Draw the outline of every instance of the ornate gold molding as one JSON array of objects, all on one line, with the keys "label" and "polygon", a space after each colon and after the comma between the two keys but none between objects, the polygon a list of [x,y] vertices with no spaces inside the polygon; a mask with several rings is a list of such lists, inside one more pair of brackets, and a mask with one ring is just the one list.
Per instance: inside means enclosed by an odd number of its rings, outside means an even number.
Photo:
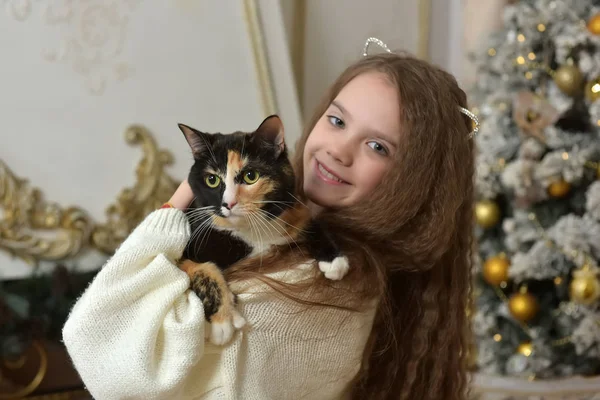
[{"label": "ornate gold molding", "polygon": [[19,178],[0,159],[0,249],[20,258],[32,265],[44,260],[55,261],[72,258],[88,247],[94,248],[108,254],[112,253],[147,214],[168,200],[179,184],[164,171],[165,166],[172,164],[173,158],[170,152],[158,148],[155,140],[147,129],[139,125],[132,125],[125,131],[125,140],[131,145],[140,145],[143,155],[136,169],[137,181],[133,187],[123,189],[114,203],[106,209],[106,222],[96,224],[83,209],[76,207],[62,208],[57,204],[44,201],[40,189],[31,187],[27,180]]},{"label": "ornate gold molding", "polygon": [[166,150],[160,150],[150,132],[144,127],[134,124],[125,131],[125,140],[132,145],[137,144],[141,146],[144,155],[136,169],[137,181],[133,187],[123,189],[116,201],[108,207],[106,211],[107,221],[102,224],[95,226],[92,235],[92,246],[106,253],[112,253],[144,217],[169,199],[176,189],[179,183],[165,173],[164,167],[173,163],[172,154]]},{"label": "ornate gold molding", "polygon": [[27,180],[19,178],[0,159],[0,206],[2,210],[2,217],[0,221],[0,249],[7,251],[12,255],[22,259],[31,265],[35,265],[38,260],[57,260],[75,256],[88,240],[92,227],[92,223],[86,212],[74,206],[63,210],[58,204],[45,201],[39,189],[30,186]]}]

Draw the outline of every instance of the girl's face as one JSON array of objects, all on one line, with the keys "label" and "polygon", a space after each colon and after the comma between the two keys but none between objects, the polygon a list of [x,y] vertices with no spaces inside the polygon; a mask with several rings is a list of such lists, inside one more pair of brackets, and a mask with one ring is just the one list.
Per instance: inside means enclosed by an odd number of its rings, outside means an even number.
[{"label": "girl's face", "polygon": [[303,154],[304,180],[304,189],[308,199],[322,207],[336,207],[353,205],[367,196],[379,185],[385,173],[392,164],[392,159],[400,143],[400,119],[399,100],[396,88],[390,84],[385,75],[378,72],[369,72],[357,76],[344,87],[319,120],[308,137]]}]

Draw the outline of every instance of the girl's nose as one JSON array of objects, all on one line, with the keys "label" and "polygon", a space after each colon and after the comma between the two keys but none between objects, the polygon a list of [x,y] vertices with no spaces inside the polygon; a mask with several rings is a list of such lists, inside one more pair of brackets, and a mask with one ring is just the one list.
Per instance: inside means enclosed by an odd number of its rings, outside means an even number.
[{"label": "girl's nose", "polygon": [[336,162],[344,166],[349,166],[352,164],[353,156],[353,147],[349,140],[345,140],[334,143],[330,147],[327,152]]}]

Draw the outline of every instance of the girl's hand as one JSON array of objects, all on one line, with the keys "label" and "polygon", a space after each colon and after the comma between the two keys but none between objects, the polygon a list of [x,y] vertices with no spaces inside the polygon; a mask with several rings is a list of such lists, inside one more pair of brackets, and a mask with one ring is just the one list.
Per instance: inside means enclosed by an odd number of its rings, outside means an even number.
[{"label": "girl's hand", "polygon": [[168,203],[170,203],[173,207],[178,209],[183,210],[187,209],[191,202],[193,201],[194,197],[192,190],[188,182],[187,177],[179,186],[174,193],[170,199]]}]

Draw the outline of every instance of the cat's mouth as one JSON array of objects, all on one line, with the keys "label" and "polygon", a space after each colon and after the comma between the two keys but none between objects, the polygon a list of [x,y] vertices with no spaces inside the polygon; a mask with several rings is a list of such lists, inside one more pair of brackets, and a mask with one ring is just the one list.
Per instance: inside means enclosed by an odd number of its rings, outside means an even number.
[{"label": "cat's mouth", "polygon": [[228,209],[227,207],[221,206],[219,210],[218,215],[223,218],[230,219],[235,219],[236,217],[240,217],[241,215],[234,210]]}]

